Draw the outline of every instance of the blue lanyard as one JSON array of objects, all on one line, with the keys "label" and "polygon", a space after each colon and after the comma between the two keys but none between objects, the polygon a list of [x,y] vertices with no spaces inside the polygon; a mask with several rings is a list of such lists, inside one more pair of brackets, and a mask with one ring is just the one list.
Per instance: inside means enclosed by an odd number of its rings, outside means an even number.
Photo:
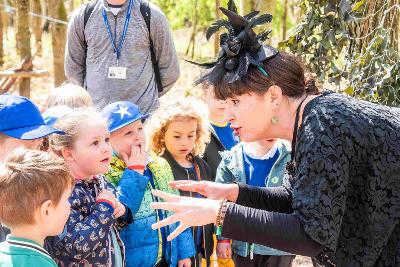
[{"label": "blue lanyard", "polygon": [[103,18],[108,34],[110,40],[117,58],[117,66],[120,57],[122,48],[126,35],[128,29],[129,23],[131,16],[132,4],[133,6],[133,0],[129,0],[129,2],[127,14],[125,20],[123,31],[122,35],[119,42],[118,49],[116,46],[116,40],[113,38],[108,20],[106,13],[105,8],[103,8],[102,13]]}]

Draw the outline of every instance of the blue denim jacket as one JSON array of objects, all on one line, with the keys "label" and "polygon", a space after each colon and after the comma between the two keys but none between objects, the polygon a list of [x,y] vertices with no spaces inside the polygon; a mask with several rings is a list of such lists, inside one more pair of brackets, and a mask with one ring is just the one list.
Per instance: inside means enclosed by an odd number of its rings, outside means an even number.
[{"label": "blue denim jacket", "polygon": [[[222,158],[222,160],[217,170],[216,179],[215,181],[219,183],[241,183],[246,184],[246,179],[243,156],[243,143],[239,143],[229,151],[224,151],[220,153]],[[277,142],[279,152],[279,156],[268,175],[266,187],[278,187],[282,185],[284,175],[286,168],[286,163],[291,159],[291,147],[289,142],[278,139]],[[233,252],[243,257],[249,256],[251,249],[254,254],[263,255],[273,255],[277,256],[288,255],[292,254],[257,244],[252,244],[245,242],[234,240],[232,242],[232,248]],[[226,239],[222,237],[218,237],[219,240]]]}]

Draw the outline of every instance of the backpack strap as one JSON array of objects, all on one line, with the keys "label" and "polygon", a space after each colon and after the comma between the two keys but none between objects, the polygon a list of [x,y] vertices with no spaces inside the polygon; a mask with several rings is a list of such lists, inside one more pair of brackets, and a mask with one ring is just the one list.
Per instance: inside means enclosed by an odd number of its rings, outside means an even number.
[{"label": "backpack strap", "polygon": [[[90,17],[93,12],[95,6],[98,1],[99,0],[92,0],[86,4],[84,11],[84,21],[83,34],[84,40],[85,58],[85,65],[84,78],[84,82],[85,84],[86,72],[86,67],[87,49],[87,41],[85,35],[85,29],[88,21]],[[86,85],[83,86],[86,88]]]},{"label": "backpack strap", "polygon": [[153,42],[151,36],[150,24],[151,18],[151,14],[150,10],[149,3],[147,0],[143,0],[140,4],[140,10],[143,17],[147,26],[147,27],[149,34],[150,51],[151,55],[151,59],[154,71],[156,86],[157,84],[158,94],[162,93],[163,89],[161,81],[161,77],[159,67],[154,50],[154,47]]}]

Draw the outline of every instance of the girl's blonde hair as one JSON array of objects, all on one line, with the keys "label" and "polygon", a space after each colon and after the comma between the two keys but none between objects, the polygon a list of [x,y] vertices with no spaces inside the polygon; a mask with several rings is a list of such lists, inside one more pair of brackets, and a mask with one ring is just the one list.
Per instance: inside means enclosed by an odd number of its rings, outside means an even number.
[{"label": "girl's blonde hair", "polygon": [[46,108],[54,107],[55,106],[64,105],[68,106],[72,108],[82,108],[89,107],[93,106],[93,102],[91,97],[89,93],[83,88],[77,85],[70,83],[66,83],[52,90],[46,102]]},{"label": "girl's blonde hair", "polygon": [[60,156],[62,156],[61,152],[63,148],[67,148],[72,149],[73,145],[76,140],[78,136],[78,130],[82,123],[83,122],[88,119],[97,119],[104,120],[104,124],[106,122],[97,111],[93,108],[87,108],[85,109],[75,109],[70,113],[58,119],[55,124],[54,127],[65,132],[65,135],[51,135],[49,142],[50,147],[53,152]]},{"label": "girl's blonde hair", "polygon": [[184,120],[193,119],[197,121],[196,137],[194,149],[190,152],[194,156],[203,156],[206,147],[210,140],[210,134],[208,130],[208,126],[206,110],[207,110],[203,103],[193,98],[189,97],[187,98],[181,98],[177,100],[166,101],[152,116],[146,124],[149,148],[158,155],[162,154],[165,149],[165,134],[171,122],[178,120]]}]

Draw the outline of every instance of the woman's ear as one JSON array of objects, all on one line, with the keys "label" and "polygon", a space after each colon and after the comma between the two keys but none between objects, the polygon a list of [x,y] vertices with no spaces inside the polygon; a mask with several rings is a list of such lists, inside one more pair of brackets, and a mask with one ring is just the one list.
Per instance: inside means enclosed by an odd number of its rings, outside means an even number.
[{"label": "woman's ear", "polygon": [[282,90],[279,86],[273,85],[268,90],[268,92],[270,96],[271,102],[271,106],[273,110],[277,110],[279,107],[283,98],[283,95]]}]

